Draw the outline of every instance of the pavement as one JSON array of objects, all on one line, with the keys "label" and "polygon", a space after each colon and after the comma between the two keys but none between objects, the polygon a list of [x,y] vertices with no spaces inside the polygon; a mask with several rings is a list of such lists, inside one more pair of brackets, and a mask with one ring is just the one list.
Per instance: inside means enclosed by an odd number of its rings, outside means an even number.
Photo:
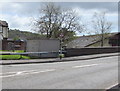
[{"label": "pavement", "polygon": [[22,60],[24,59],[18,60],[0,60],[0,65],[5,65],[18,64],[25,64],[38,63],[46,63],[59,62],[73,61],[78,61],[83,60],[94,59],[98,58],[105,57],[113,56],[120,55],[120,53],[109,53],[105,54],[101,54],[87,55],[82,56],[68,57],[62,58],[62,60],[58,59],[60,58],[56,58],[42,59],[26,59]]},{"label": "pavement", "polygon": [[[78,61],[72,61],[48,63],[43,63],[37,64],[39,63],[31,64],[22,64],[6,65],[2,65],[2,73],[0,73],[0,78],[2,78],[2,89],[10,89],[5,91],[13,91],[15,90],[11,90],[14,89],[17,91],[16,89],[18,89],[20,91],[24,91],[26,89],[33,91],[36,89],[39,91],[46,89],[74,89],[78,89],[78,91],[84,91],[81,89],[86,89],[84,90],[90,89],[90,91],[104,91],[113,87],[117,85],[118,83],[118,62],[120,62],[118,59],[118,56],[111,56],[107,57],[103,57],[99,58],[82,60]],[[115,90],[110,90],[113,91]]]}]

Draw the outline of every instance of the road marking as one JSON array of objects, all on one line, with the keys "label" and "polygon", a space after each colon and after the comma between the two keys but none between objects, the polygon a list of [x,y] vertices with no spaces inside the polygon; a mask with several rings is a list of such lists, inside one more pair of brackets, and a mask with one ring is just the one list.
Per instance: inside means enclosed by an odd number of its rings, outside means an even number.
[{"label": "road marking", "polygon": [[76,66],[71,67],[73,68],[78,68],[87,67],[99,65],[100,64],[92,64],[90,65],[86,65]]},{"label": "road marking", "polygon": [[15,76],[16,75],[9,75],[5,76],[0,76],[0,78],[3,78]]},{"label": "road marking", "polygon": [[105,89],[111,89],[113,87],[118,85],[118,83],[115,84],[110,86]]},{"label": "road marking", "polygon": [[17,72],[16,75],[22,74],[24,72]]},{"label": "road marking", "polygon": [[[48,69],[41,71],[37,70],[25,71],[21,71],[17,72],[14,74],[10,75],[0,76],[0,78],[3,78],[16,76],[22,75],[33,74],[39,73],[48,72],[55,71],[55,69]],[[13,73],[15,72],[10,72]],[[8,73],[9,73],[9,72],[8,71]]]},{"label": "road marking", "polygon": [[[28,73],[30,74],[30,73],[39,73],[39,71],[38,70],[27,70],[27,71],[19,71],[19,72],[6,72],[6,73],[0,73],[0,75],[14,74],[14,75],[10,75],[10,77],[15,75],[28,74]],[[72,68],[89,67],[89,66],[94,66],[99,64],[91,64],[91,65],[81,65],[81,66],[74,66]],[[44,71],[40,71],[40,72],[44,72]],[[50,71],[50,70],[47,70],[47,71]],[[66,62],[67,63],[67,62]],[[53,70],[53,69],[52,70]],[[54,69],[55,70],[55,69]],[[46,71],[45,71],[46,72]],[[1,76],[0,76],[1,77]],[[5,76],[4,77],[5,77]],[[7,77],[7,76],[6,76]],[[9,77],[9,76],[8,77]]]},{"label": "road marking", "polygon": [[[54,71],[56,69],[50,69],[48,70],[41,71],[37,70],[29,70],[25,71],[13,72],[0,73],[1,76],[0,77],[8,77],[19,75],[32,74],[44,72]],[[74,66],[71,68],[79,68],[86,67],[95,66],[99,64],[89,64],[91,65],[86,65]],[[4,75],[5,76],[3,76],[3,75]]]},{"label": "road marking", "polygon": [[30,73],[27,74],[33,74],[37,73],[48,72],[55,71],[55,69],[50,69],[50,70],[38,71]]},{"label": "road marking", "polygon": [[17,72],[16,76],[17,75],[23,75],[30,74],[41,73],[46,72],[55,71],[55,69],[46,69],[48,70],[38,71],[39,70],[28,72],[23,73],[25,72]]},{"label": "road marking", "polygon": [[[17,72],[12,72],[0,73],[0,75],[10,74],[14,74],[18,72],[16,71]],[[28,70],[26,71],[18,71],[21,72],[26,72],[31,71],[29,72],[33,71],[37,71],[35,70]]]}]

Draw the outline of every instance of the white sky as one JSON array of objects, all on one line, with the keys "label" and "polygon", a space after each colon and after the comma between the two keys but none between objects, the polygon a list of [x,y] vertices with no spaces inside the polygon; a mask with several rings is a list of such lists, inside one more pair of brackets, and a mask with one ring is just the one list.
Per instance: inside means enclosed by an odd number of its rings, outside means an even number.
[{"label": "white sky", "polygon": [[[18,29],[22,31],[33,31],[31,30],[32,28],[32,24],[35,17],[36,19],[39,15],[38,9],[40,9],[40,7],[44,4],[40,2],[0,2],[0,20],[4,20],[8,22],[10,30],[11,29]],[[58,2],[55,4],[59,5],[64,8],[71,8],[77,11],[77,12],[79,16],[82,16],[82,20],[85,22],[83,23],[90,24],[91,18],[91,17],[94,13],[95,12],[107,11],[107,18],[109,22],[110,20],[113,24],[112,32],[117,32],[118,30],[118,3],[116,2],[70,2],[72,3],[68,2]]]}]

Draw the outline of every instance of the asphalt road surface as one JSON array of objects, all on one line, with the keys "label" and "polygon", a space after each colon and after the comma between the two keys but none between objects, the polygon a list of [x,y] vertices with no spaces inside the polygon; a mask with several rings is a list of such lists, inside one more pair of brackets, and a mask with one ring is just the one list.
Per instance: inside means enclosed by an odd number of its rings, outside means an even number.
[{"label": "asphalt road surface", "polygon": [[[2,89],[108,89],[118,84],[118,56],[110,56],[112,57],[107,57],[95,59],[85,60],[76,61],[64,62],[48,63],[28,64],[10,65],[3,65],[2,68],[2,73],[0,73],[0,78],[2,78]],[[21,61],[23,61],[22,59]]]}]

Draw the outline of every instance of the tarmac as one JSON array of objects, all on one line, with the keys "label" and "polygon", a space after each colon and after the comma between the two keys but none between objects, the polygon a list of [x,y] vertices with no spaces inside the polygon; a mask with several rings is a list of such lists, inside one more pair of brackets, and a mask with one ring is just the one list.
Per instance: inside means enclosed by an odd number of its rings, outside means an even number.
[{"label": "tarmac", "polygon": [[7,65],[20,64],[25,64],[38,63],[46,63],[59,62],[73,61],[78,61],[92,59],[100,58],[105,57],[115,56],[119,56],[120,54],[120,53],[108,53],[106,54],[101,54],[87,55],[82,56],[68,57],[62,58],[61,60],[58,58],[54,58],[40,59],[27,59],[13,60],[0,60],[0,65]]}]

